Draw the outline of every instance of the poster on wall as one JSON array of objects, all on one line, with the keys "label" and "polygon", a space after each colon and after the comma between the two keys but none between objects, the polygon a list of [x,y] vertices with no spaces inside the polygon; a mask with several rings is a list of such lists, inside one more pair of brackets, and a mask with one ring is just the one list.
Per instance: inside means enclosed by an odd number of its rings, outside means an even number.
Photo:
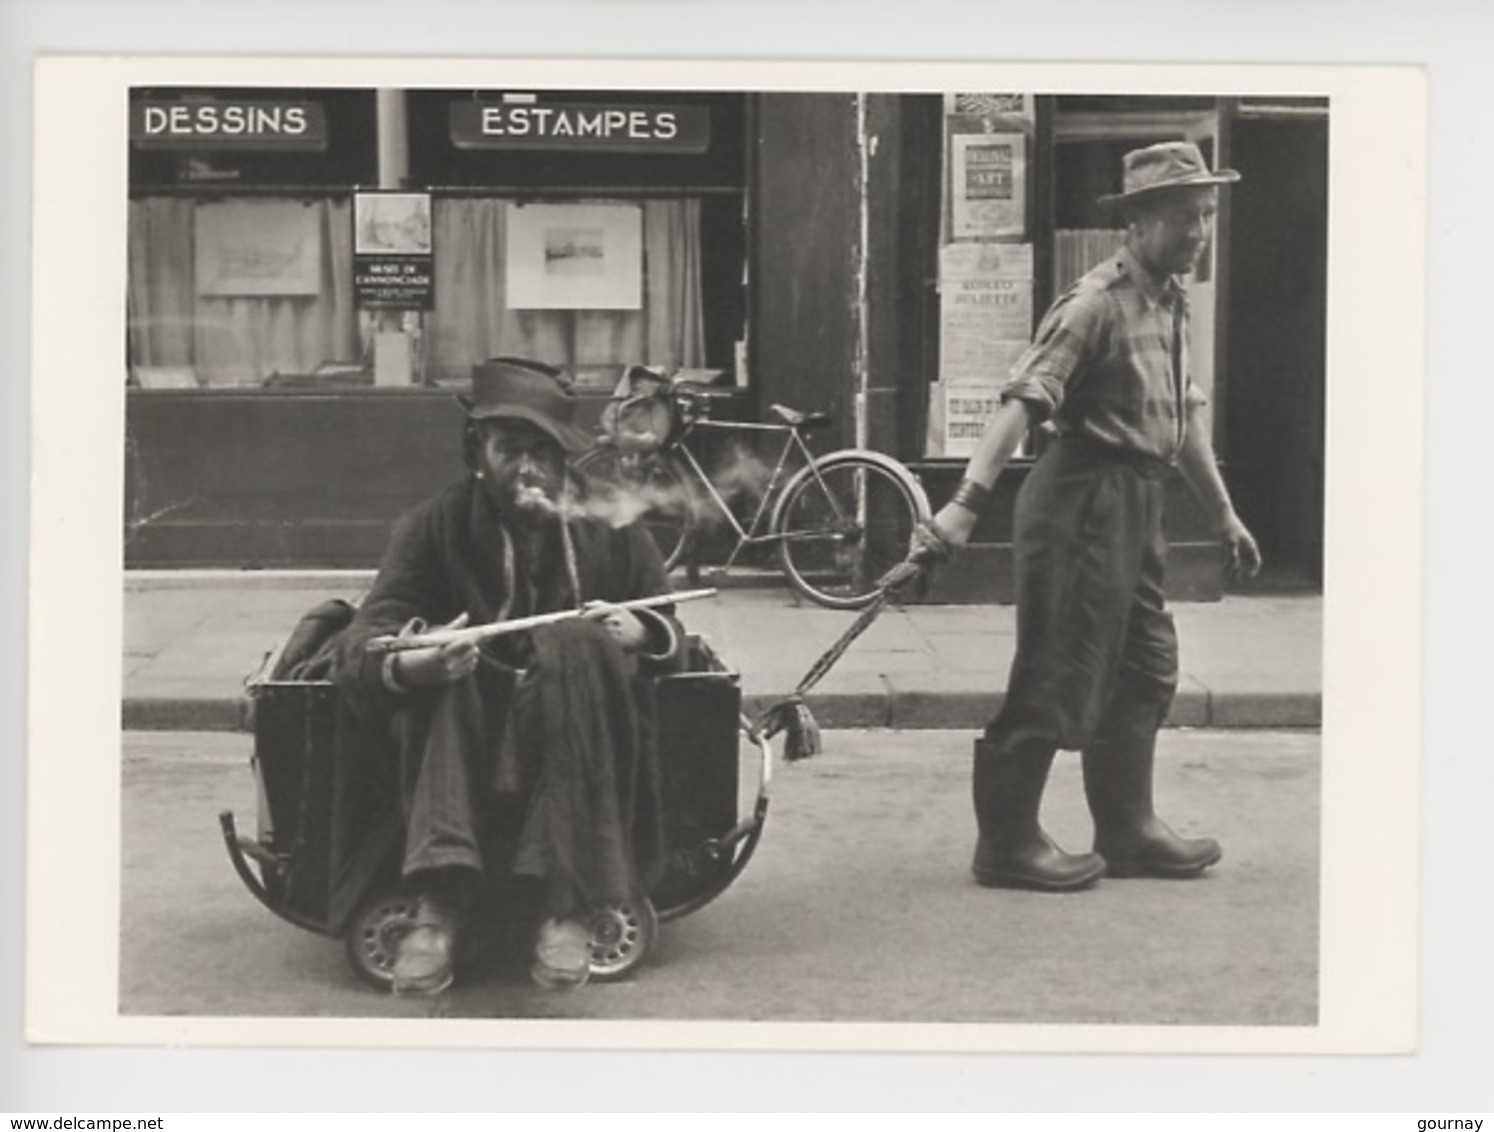
[{"label": "poster on wall", "polygon": [[561,204],[553,205],[510,205],[507,211],[507,302],[510,309],[560,309],[637,310],[642,308],[642,209],[630,204]]},{"label": "poster on wall", "polygon": [[954,239],[978,239],[1021,238],[1025,233],[1025,206],[1026,184],[1025,155],[1026,136],[1020,133],[954,134],[951,138],[951,233]]},{"label": "poster on wall", "polygon": [[321,237],[316,207],[298,202],[242,200],[200,204],[195,211],[195,274],[197,295],[204,297],[313,296],[320,292]]},{"label": "poster on wall", "polygon": [[996,92],[947,92],[945,96],[945,115],[952,117],[964,117],[984,120],[1019,119],[1030,123],[1034,118],[1034,95],[1030,93]]},{"label": "poster on wall", "polygon": [[987,424],[1000,405],[1000,389],[1005,380],[991,378],[983,380],[946,381],[940,383],[943,395],[943,425],[942,456],[949,458],[968,458],[973,454]]},{"label": "poster on wall", "polygon": [[434,264],[430,194],[421,193],[361,192],[354,197],[354,304],[360,309],[391,310],[431,310],[434,306]]},{"label": "poster on wall", "polygon": [[940,379],[946,381],[985,379],[997,373],[1003,378],[1030,340],[1033,313],[1032,246],[973,243],[948,244],[940,251]]},{"label": "poster on wall", "polygon": [[424,193],[379,193],[361,192],[355,195],[354,209],[355,231],[355,254],[428,254],[432,253],[431,222],[431,197]]}]

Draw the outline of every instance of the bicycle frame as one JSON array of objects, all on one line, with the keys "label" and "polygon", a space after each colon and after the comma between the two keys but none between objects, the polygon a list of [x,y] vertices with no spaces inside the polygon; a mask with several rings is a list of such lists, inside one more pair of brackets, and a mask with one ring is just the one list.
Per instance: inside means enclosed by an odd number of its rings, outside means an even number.
[{"label": "bicycle frame", "polygon": [[[788,534],[759,533],[772,514],[771,505],[785,481],[785,472],[792,454],[796,452],[808,468],[815,469],[815,458],[799,429],[793,425],[754,422],[718,421],[702,417],[690,422],[668,450],[682,459],[700,485],[704,487],[715,507],[723,514],[738,539],[722,568],[729,569],[746,547],[781,542],[792,536]],[[744,526],[723,497],[686,441],[697,429],[728,433],[781,433],[785,435],[766,487],[749,523]],[[814,471],[817,480],[823,483],[818,471]]]}]

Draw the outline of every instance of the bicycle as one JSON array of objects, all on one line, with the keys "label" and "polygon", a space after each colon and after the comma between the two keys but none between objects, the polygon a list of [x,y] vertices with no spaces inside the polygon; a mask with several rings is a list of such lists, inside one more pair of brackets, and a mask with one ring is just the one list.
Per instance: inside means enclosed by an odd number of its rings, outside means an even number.
[{"label": "bicycle", "polygon": [[[802,412],[780,404],[770,405],[771,423],[713,420],[711,402],[722,392],[690,381],[670,381],[644,370],[654,389],[641,395],[613,400],[597,445],[576,462],[592,506],[618,521],[639,518],[648,526],[670,571],[689,559],[692,576],[699,572],[692,556],[699,529],[714,513],[724,520],[737,540],[721,569],[729,571],[746,548],[776,546],[778,567],[795,589],[820,605],[839,609],[863,609],[877,596],[877,580],[906,557],[915,526],[932,515],[926,493],[914,473],[890,456],[867,449],[846,448],[815,458],[805,438],[832,423],[827,413]],[[739,519],[718,482],[708,473],[688,441],[704,433],[782,436],[774,463],[748,522]]]}]

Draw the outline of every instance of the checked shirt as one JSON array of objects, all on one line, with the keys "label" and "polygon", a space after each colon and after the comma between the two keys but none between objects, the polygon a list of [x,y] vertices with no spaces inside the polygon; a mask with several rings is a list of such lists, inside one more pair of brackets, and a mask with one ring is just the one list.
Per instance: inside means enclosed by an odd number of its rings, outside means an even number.
[{"label": "checked shirt", "polygon": [[1082,437],[1175,464],[1182,445],[1188,410],[1206,400],[1187,375],[1188,311],[1185,292],[1173,275],[1157,280],[1124,246],[1115,255],[1087,273],[1064,293],[1047,312],[1029,349],[1019,359],[1001,393],[1001,400],[1022,399],[1057,435]]}]

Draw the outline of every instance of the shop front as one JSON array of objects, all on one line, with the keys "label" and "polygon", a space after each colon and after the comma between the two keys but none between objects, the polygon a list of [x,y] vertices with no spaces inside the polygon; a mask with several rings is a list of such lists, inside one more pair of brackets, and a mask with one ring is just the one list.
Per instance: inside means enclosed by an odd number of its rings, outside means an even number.
[{"label": "shop front", "polygon": [[[1120,153],[1141,143],[1185,136],[1245,173],[1204,264],[1192,280],[1194,376],[1215,402],[1216,445],[1247,518],[1309,583],[1320,579],[1322,361],[1327,111],[1317,104],[1251,105],[1227,98],[1160,99],[1006,94],[739,93],[663,91],[139,90],[132,97],[127,443],[127,566],[371,567],[396,515],[460,472],[455,398],[477,360],[504,354],[545,359],[573,372],[594,420],[629,363],[688,371],[721,387],[724,413],[753,417],[775,402],[832,414],[827,446],[861,444],[894,455],[916,469],[936,506],[954,488],[999,380],[1055,294],[1114,249],[1121,235],[1093,201],[1118,183]],[[1043,440],[1038,434],[1005,478],[969,552],[937,578],[930,601],[1008,600],[1011,497]],[[1224,584],[1217,550],[1180,483],[1174,488],[1172,586],[1177,597],[1216,598]],[[1284,216],[1292,226],[1292,264],[1272,254]],[[1296,413],[1283,431],[1276,405],[1289,382]]]},{"label": "shop front", "polygon": [[502,92],[141,90],[132,107],[127,445],[127,562],[143,566],[366,566],[377,560],[393,516],[459,472],[455,399],[477,360],[500,355],[542,358],[573,372],[595,416],[627,364],[644,363],[733,383],[744,341],[745,99],[741,96],[515,95]]}]

